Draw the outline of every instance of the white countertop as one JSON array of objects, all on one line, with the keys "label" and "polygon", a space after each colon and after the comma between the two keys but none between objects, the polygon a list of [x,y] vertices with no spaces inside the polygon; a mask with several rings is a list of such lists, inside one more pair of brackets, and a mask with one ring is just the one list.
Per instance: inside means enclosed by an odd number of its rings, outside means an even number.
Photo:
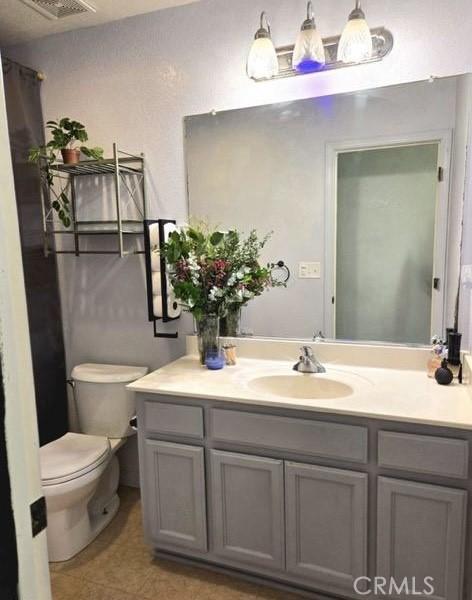
[{"label": "white countertop", "polygon": [[[149,374],[129,385],[128,389],[133,391],[170,396],[206,399],[257,406],[274,407],[393,420],[472,430],[472,386],[455,383],[448,386],[439,386],[434,379],[427,378],[426,370],[395,369],[332,363],[323,363],[327,374],[305,375],[292,371],[293,362],[282,360],[265,360],[258,358],[239,358],[237,366],[227,367],[220,371],[211,371],[201,366],[196,356],[186,356],[162,368]],[[281,397],[255,391],[251,386],[251,379],[268,375],[291,375],[298,377],[330,378],[351,385],[354,392],[346,397],[330,399],[305,399]]]}]

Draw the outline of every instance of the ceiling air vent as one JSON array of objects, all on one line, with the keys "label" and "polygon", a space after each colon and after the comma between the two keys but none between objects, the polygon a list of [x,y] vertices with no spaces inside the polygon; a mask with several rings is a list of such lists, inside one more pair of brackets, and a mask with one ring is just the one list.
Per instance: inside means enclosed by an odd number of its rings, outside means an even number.
[{"label": "ceiling air vent", "polygon": [[44,16],[50,19],[60,19],[71,16],[77,15],[88,12],[96,12],[96,9],[88,3],[83,0],[22,0],[22,2],[36,10]]}]

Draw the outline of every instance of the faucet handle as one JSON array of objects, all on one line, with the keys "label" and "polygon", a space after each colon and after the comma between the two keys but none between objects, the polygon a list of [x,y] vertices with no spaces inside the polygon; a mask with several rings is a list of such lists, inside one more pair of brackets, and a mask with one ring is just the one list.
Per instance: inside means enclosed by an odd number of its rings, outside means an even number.
[{"label": "faucet handle", "polygon": [[313,351],[311,347],[309,346],[302,346],[301,349],[302,353],[304,357],[312,359],[314,355],[313,356]]}]

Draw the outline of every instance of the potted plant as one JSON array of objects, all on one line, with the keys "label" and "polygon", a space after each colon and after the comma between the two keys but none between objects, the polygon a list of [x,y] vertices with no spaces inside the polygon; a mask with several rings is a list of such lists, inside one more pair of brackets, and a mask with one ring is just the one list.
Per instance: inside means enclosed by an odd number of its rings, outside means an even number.
[{"label": "potted plant", "polygon": [[[84,124],[66,117],[56,121],[47,121],[47,128],[51,131],[52,138],[46,145],[30,148],[28,160],[39,165],[42,183],[46,186],[51,197],[51,206],[58,214],[60,220],[67,229],[71,225],[70,204],[68,196],[65,189],[56,190],[54,186],[55,180],[60,175],[50,167],[57,162],[58,153],[60,150],[64,164],[75,164],[79,162],[81,153],[91,159],[97,160],[103,158],[103,149],[98,147],[89,148],[82,144],[89,139]],[[82,143],[78,148],[77,143]]]},{"label": "potted plant", "polygon": [[[88,135],[84,125],[77,121],[66,117],[57,121],[51,120],[47,122],[47,129],[49,129],[53,139],[45,146],[54,150],[60,150],[64,164],[75,164],[79,162],[81,152],[89,158],[98,159],[103,156],[103,150],[97,147],[93,148],[89,148],[83,145],[88,139]],[[77,148],[77,143],[82,144]]]},{"label": "potted plant", "polygon": [[168,265],[170,282],[176,298],[185,309],[195,317],[199,342],[200,359],[203,365],[208,351],[218,347],[219,327],[219,320],[227,315],[228,310],[238,310],[252,299],[261,294],[267,289],[280,284],[272,280],[270,266],[262,266],[259,261],[260,253],[271,235],[259,240],[257,233],[253,230],[246,238],[236,231],[222,232],[203,226],[193,226],[172,232],[162,251]]}]

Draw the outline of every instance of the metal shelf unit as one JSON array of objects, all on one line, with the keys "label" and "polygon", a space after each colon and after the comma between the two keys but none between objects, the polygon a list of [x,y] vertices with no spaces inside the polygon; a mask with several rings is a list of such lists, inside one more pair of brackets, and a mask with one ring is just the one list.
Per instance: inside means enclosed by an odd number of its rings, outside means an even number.
[{"label": "metal shelf unit", "polygon": [[[119,150],[116,143],[113,146],[113,158],[83,161],[76,164],[55,163],[49,167],[61,181],[61,189],[67,193],[70,201],[70,210],[71,224],[69,229],[62,227],[51,204],[50,193],[43,183],[41,197],[42,205],[45,257],[51,254],[72,254],[76,256],[83,254],[113,254],[121,257],[134,254],[144,254],[144,249],[125,250],[124,240],[134,236],[143,236],[146,215],[145,178],[145,165],[144,154],[135,155]],[[77,218],[77,177],[98,176],[113,177],[114,197],[116,212],[116,220],[81,220]],[[81,250],[80,245],[81,236],[116,236],[117,242],[116,250],[105,249],[101,250]],[[123,186],[137,210],[138,219],[123,219]],[[73,236],[73,249],[55,249],[54,238],[57,235]]]}]

